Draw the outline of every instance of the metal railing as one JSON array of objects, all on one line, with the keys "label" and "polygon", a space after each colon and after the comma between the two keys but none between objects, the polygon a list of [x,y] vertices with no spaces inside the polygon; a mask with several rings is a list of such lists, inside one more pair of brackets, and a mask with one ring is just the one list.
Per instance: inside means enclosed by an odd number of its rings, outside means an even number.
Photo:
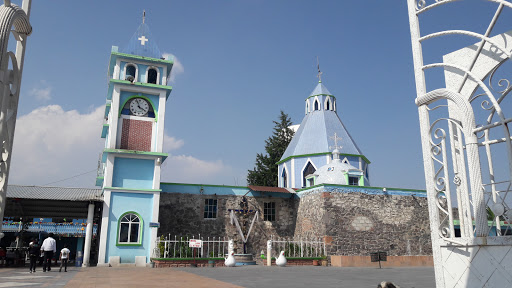
[{"label": "metal railing", "polygon": [[322,257],[326,255],[326,250],[325,243],[322,238],[301,239],[279,238],[271,236],[271,239],[267,241],[267,248],[270,248],[271,252],[271,257],[278,257],[281,251],[285,251],[285,257],[309,258],[314,257]]},{"label": "metal railing", "polygon": [[[233,247],[233,240],[222,237],[203,237],[199,234],[197,237],[193,236],[180,236],[174,235],[174,239],[169,233],[167,236],[160,236],[160,238],[156,240],[156,247],[152,257],[157,258],[191,258],[195,256],[195,258],[218,258],[225,257],[228,253],[231,247]],[[189,246],[190,239],[195,239],[202,240],[202,248],[196,248],[194,252]]]}]

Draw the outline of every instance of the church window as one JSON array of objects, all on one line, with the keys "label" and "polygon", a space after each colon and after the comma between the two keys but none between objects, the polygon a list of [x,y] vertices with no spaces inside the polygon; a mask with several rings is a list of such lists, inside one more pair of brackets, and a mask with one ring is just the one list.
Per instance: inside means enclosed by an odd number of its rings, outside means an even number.
[{"label": "church window", "polygon": [[314,108],[315,112],[317,110],[321,110],[319,108],[319,104],[318,100],[315,100],[314,104]]},{"label": "church window", "polygon": [[141,245],[142,225],[142,221],[141,217],[137,214],[133,212],[127,212],[121,216],[119,223],[118,230],[119,230],[118,235],[118,245],[129,244],[131,245],[136,244]]},{"label": "church window", "polygon": [[348,177],[349,183],[347,184],[354,186],[359,186],[359,177],[348,176],[350,177]]},{"label": "church window", "polygon": [[217,199],[205,199],[204,208],[204,218],[207,219],[213,219],[217,218]]},{"label": "church window", "polygon": [[275,221],[276,219],[276,207],[275,202],[265,202],[264,205],[264,212],[263,210],[264,217],[264,221]]},{"label": "church window", "polygon": [[158,73],[156,69],[154,68],[149,68],[147,72],[147,83],[157,84]]},{"label": "church window", "polygon": [[282,187],[287,188],[287,174],[285,169],[283,169],[282,176],[282,180],[283,182]]},{"label": "church window", "polygon": [[132,82],[136,81],[137,67],[133,64],[127,64],[125,67],[125,80],[131,81]]},{"label": "church window", "polygon": [[306,105],[306,113],[304,114],[308,114],[309,112],[309,100],[307,100]]},{"label": "church window", "polygon": [[326,104],[326,110],[330,110],[330,101],[327,101]]},{"label": "church window", "polygon": [[307,187],[306,176],[307,176],[314,173],[316,170],[312,164],[313,163],[309,162],[308,163],[305,168],[303,172],[303,187]]}]

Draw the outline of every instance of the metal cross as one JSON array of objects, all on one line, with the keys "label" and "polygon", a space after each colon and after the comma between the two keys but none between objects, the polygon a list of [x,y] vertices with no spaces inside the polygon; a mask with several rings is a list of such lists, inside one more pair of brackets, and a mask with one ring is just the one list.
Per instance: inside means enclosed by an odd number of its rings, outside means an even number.
[{"label": "metal cross", "polygon": [[317,77],[319,78],[319,82],[321,82],[321,75],[323,74],[320,69],[319,64],[319,60],[317,55],[317,63],[318,73]]},{"label": "metal cross", "polygon": [[143,20],[142,22],[144,25],[145,21],[145,10],[143,10],[143,17],[142,21]]},{"label": "metal cross", "polygon": [[143,36],[142,36],[137,39],[141,41],[141,45],[145,45],[145,41],[146,42],[150,39],[145,38],[144,34]]},{"label": "metal cross", "polygon": [[341,151],[342,147],[343,146],[338,146],[337,141],[343,139],[340,137],[338,137],[336,133],[333,134],[335,135],[328,138],[335,140],[333,141],[335,141],[335,145],[334,146],[330,146],[329,149],[340,149]]}]

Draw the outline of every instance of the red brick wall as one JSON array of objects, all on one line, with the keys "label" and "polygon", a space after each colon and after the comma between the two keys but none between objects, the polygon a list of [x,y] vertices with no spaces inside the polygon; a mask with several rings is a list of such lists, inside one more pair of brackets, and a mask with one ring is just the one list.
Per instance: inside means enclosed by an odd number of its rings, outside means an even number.
[{"label": "red brick wall", "polygon": [[153,121],[145,121],[129,119],[123,119],[122,126],[121,144],[120,149],[134,150],[141,151],[151,151],[152,129]]}]

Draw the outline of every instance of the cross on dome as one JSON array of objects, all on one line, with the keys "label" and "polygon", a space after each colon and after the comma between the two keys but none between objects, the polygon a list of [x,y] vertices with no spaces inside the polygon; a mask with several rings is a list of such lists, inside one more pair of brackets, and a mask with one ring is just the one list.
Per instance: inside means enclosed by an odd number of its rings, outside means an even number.
[{"label": "cross on dome", "polygon": [[335,131],[334,136],[329,137],[329,138],[334,140],[335,141],[335,145],[334,146],[330,146],[329,149],[336,149],[334,150],[342,149],[342,146],[338,146],[337,142],[343,138],[337,136],[336,132]]},{"label": "cross on dome", "polygon": [[141,45],[145,45],[145,41],[146,42],[150,40],[146,38],[145,37],[144,35],[140,37],[137,39],[141,41]]},{"label": "cross on dome", "polygon": [[319,78],[319,83],[323,82],[321,80],[321,74],[322,76],[323,72],[321,72],[319,65],[319,59],[317,55],[317,63],[318,73],[317,77]]}]

